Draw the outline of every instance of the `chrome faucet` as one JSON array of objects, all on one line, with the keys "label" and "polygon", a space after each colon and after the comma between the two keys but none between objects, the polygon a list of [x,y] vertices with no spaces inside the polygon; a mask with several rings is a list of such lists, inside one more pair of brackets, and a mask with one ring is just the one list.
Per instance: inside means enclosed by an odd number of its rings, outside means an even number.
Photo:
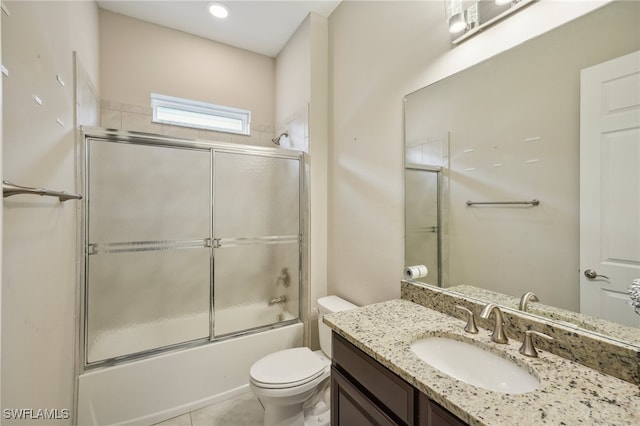
[{"label": "chrome faucet", "polygon": [[288,300],[286,295],[281,295],[283,296],[275,297],[268,301],[268,305],[271,306],[277,304],[283,304],[287,302],[287,300]]},{"label": "chrome faucet", "polygon": [[519,304],[519,310],[524,311],[526,311],[527,305],[529,301],[534,302],[538,302],[539,300],[537,296],[532,292],[528,292],[524,294],[521,297]]},{"label": "chrome faucet", "polygon": [[485,306],[479,316],[484,319],[488,319],[492,312],[494,312],[495,319],[495,323],[493,331],[491,335],[491,340],[496,343],[504,344],[508,343],[508,339],[505,334],[503,325],[504,325],[503,315],[500,309],[495,303],[490,303]]}]

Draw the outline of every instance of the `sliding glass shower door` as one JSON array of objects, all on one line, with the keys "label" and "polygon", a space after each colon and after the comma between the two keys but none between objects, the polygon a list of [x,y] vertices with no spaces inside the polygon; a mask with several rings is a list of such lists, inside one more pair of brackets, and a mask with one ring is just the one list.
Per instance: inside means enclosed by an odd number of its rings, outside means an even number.
[{"label": "sliding glass shower door", "polygon": [[87,362],[90,363],[209,337],[210,332],[209,306],[211,263],[210,237],[211,233],[211,153],[203,150],[112,142],[89,141],[87,145],[88,167],[88,210],[87,231],[89,239],[87,249],[88,261],[86,294]]},{"label": "sliding glass shower door", "polygon": [[299,321],[303,223],[302,216],[302,154],[285,150],[190,141],[124,132],[105,131],[97,136],[85,136],[84,179],[84,280],[82,314],[82,338],[85,368],[123,361],[182,346],[207,343],[217,339]]},{"label": "sliding glass shower door", "polygon": [[297,318],[298,314],[301,239],[300,216],[300,159],[294,158],[256,155],[245,153],[215,152],[214,157],[214,319],[215,336],[219,336],[276,323],[284,320]]}]

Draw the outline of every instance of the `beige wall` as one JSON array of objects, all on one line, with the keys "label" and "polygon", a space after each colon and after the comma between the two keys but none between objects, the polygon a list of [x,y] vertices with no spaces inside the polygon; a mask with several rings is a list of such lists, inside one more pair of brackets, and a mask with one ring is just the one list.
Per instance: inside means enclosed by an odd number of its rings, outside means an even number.
[{"label": "beige wall", "polygon": [[[329,76],[328,61],[329,56],[328,45],[328,19],[311,13],[310,18],[311,26],[310,53],[310,89],[309,122],[310,186],[310,210],[309,219],[311,223],[310,239],[311,243],[311,308],[315,307],[318,298],[327,294],[327,255],[328,237],[327,232],[328,210],[327,206],[328,200],[328,158],[329,154],[328,93]],[[318,331],[314,326],[313,332]]]},{"label": "beige wall", "polygon": [[319,297],[326,295],[327,284],[327,177],[328,139],[328,54],[327,35],[328,23],[326,18],[312,13],[304,21],[277,57],[276,62],[276,133],[287,132],[290,138],[281,140],[281,147],[303,150],[309,154],[308,186],[309,214],[308,234],[309,238],[309,261],[308,274],[310,287],[307,296],[306,304],[311,307],[311,326],[307,335],[312,346],[317,348],[317,318],[313,310]]},{"label": "beige wall", "polygon": [[[100,62],[101,76],[100,91],[103,102],[103,126],[120,128],[128,130],[138,130],[184,137],[199,137],[221,141],[273,146],[270,141],[273,137],[275,92],[275,60],[269,57],[225,45],[179,31],[159,26],[104,10],[100,10]],[[157,93],[250,110],[252,114],[252,136],[243,136],[212,132],[199,132],[195,130],[150,123],[150,93]],[[105,118],[105,111],[111,113]]]},{"label": "beige wall", "polygon": [[[331,140],[329,168],[329,205],[328,292],[338,294],[360,305],[398,297],[404,264],[403,243],[403,154],[403,97],[413,91],[470,66],[600,6],[606,2],[575,1],[567,2],[548,0],[535,3],[516,15],[456,47],[450,44],[441,2],[364,2],[348,1],[342,3],[329,18],[330,60],[330,118]],[[522,271],[513,271],[505,267],[504,276],[516,276]]]},{"label": "beige wall", "polygon": [[442,17],[443,5],[432,2],[347,2],[341,4],[329,18],[330,73],[330,118],[331,140],[329,167],[329,204],[328,291],[360,305],[399,297],[403,258],[403,96],[409,92],[410,82],[416,71],[426,68],[434,56],[449,48],[443,37],[433,39],[429,47],[429,25],[433,24],[433,30],[445,27],[439,20],[428,21],[428,16]]},{"label": "beige wall", "polygon": [[293,35],[278,55],[276,59],[275,85],[276,89],[275,116],[275,129],[277,135],[286,131],[289,135],[289,140],[281,139],[281,146],[288,148],[299,149],[308,152],[308,107],[310,100],[311,77],[310,58],[311,20],[309,15]]},{"label": "beige wall", "polygon": [[[2,331],[2,408],[26,408],[73,409],[75,376],[74,365],[76,329],[76,223],[77,201],[60,202],[54,198],[23,195],[5,199],[3,212]],[[3,77],[3,178],[22,185],[47,187],[70,192],[76,192],[76,151],[74,125],[74,81],[73,50],[77,52],[93,82],[98,81],[98,14],[96,5],[91,2],[6,2],[10,15],[2,15],[2,61],[9,71],[9,77]],[[70,424],[72,420],[42,422],[52,424]],[[34,102],[33,94],[42,100],[41,106]],[[60,76],[65,86],[57,82],[56,76]],[[33,424],[35,420],[26,420],[23,424]],[[3,418],[3,424],[15,423]]]},{"label": "beige wall", "polygon": [[[2,158],[3,136],[3,112],[2,91],[3,79],[0,77],[0,176],[3,176]],[[2,371],[1,367],[2,363],[2,285],[0,285],[0,409],[2,405],[1,400],[2,402]],[[0,277],[3,277],[2,261],[3,257],[3,244],[1,243],[3,234],[3,208],[0,212]],[[0,58],[2,58],[2,21],[0,18]]]}]

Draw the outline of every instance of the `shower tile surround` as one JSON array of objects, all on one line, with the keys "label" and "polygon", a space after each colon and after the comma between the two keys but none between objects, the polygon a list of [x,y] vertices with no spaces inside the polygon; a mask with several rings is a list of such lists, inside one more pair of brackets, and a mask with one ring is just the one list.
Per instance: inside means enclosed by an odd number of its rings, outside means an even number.
[{"label": "shower tile surround", "polygon": [[132,105],[116,101],[103,99],[101,103],[100,126],[104,128],[122,130],[135,131],[189,139],[198,139],[272,147],[276,146],[271,142],[275,135],[274,125],[251,123],[251,136],[220,132],[156,123],[152,122],[152,107]]},{"label": "shower tile surround", "polygon": [[[440,405],[471,425],[558,424],[587,424],[637,425],[637,414],[640,410],[640,390],[638,386],[541,350],[538,358],[528,358],[518,353],[520,342],[513,337],[507,345],[495,345],[486,333],[470,335],[461,331],[465,322],[437,311],[441,309],[452,310],[457,303],[473,308],[469,300],[457,300],[439,292],[425,292],[417,286],[402,283],[402,298],[366,306],[358,309],[324,316],[324,320],[333,330]],[[537,376],[541,381],[540,389],[522,394],[506,394],[484,390],[457,380],[420,362],[408,347],[413,341],[429,335],[441,335],[475,341],[486,350],[502,353]],[[427,303],[429,307],[411,302],[411,298]],[[511,328],[515,317],[509,316],[507,329]],[[485,322],[479,321],[480,326],[486,326]]]},{"label": "shower tile surround", "polygon": [[[554,338],[553,342],[542,339],[536,339],[536,347],[567,359],[573,361],[636,385],[640,385],[640,350],[636,347],[601,337],[575,328],[514,311],[502,311],[505,319],[505,332],[510,339],[521,342],[525,331],[532,329],[546,334]],[[401,298],[466,321],[466,314],[457,309],[455,305],[461,305],[475,312],[478,326],[488,329],[493,329],[493,317],[488,320],[480,318],[478,314],[483,309],[484,304],[472,298],[452,294],[439,288],[402,281],[401,286]]]}]

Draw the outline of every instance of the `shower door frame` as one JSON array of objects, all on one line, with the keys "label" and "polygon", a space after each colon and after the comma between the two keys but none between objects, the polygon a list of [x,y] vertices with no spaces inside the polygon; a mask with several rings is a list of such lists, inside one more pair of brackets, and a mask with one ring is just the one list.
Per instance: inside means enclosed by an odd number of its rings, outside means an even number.
[{"label": "shower door frame", "polygon": [[[443,213],[443,179],[445,178],[443,175],[444,168],[440,166],[435,166],[412,163],[407,163],[404,170],[405,192],[404,196],[405,200],[404,204],[406,209],[406,179],[406,173],[409,171],[415,171],[427,173],[434,173],[436,176],[436,204],[437,223],[435,227],[437,254],[436,252],[437,276],[437,281],[436,285],[443,288],[443,278],[444,274],[443,267],[443,230],[444,226]],[[407,223],[405,210],[405,260],[406,258],[406,221]]]},{"label": "shower door frame", "polygon": [[[145,358],[174,350],[190,348],[234,338],[244,335],[281,327],[300,322],[306,327],[306,309],[308,256],[308,226],[306,218],[308,196],[307,185],[308,161],[307,155],[302,151],[218,142],[196,139],[190,140],[146,133],[81,126],[80,133],[78,179],[82,184],[84,197],[78,213],[78,240],[79,278],[77,308],[79,314],[78,329],[78,345],[79,373],[102,367],[106,367]],[[208,151],[210,158],[210,194],[209,225],[210,231],[205,246],[210,249],[209,292],[209,336],[96,361],[88,363],[88,334],[87,295],[89,260],[89,169],[89,141],[98,141],[108,143],[118,143],[203,151]],[[214,235],[215,157],[216,152],[251,155],[295,160],[299,161],[298,216],[299,235],[298,240],[298,309],[296,318],[227,334],[220,337],[215,337],[215,298],[214,275],[215,261],[214,250],[217,239]]]}]

